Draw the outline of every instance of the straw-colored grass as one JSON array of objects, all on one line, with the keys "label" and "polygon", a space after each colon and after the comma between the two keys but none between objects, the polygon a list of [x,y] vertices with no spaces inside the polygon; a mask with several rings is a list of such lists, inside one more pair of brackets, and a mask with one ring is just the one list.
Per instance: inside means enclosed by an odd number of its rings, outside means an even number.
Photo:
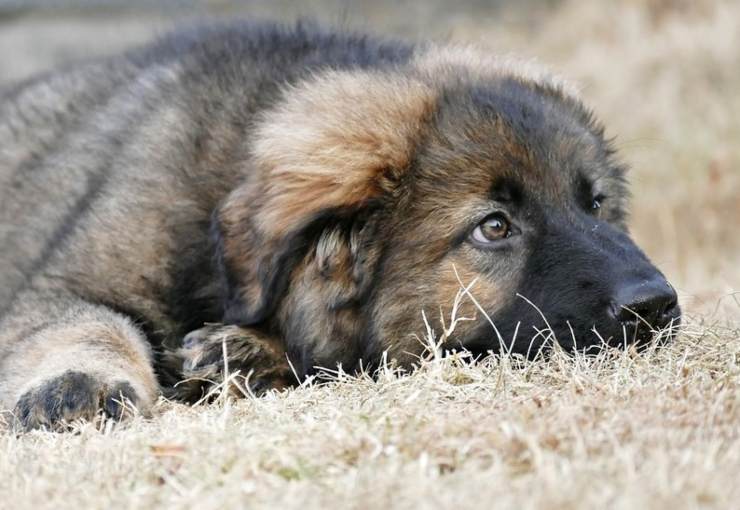
[{"label": "straw-colored grass", "polygon": [[[84,424],[68,435],[36,432],[19,437],[0,432],[0,508],[148,508],[152,507],[361,508],[736,508],[740,499],[740,244],[740,30],[740,4],[731,1],[603,0],[590,2],[566,1],[554,9],[490,11],[429,1],[427,11],[417,5],[362,7],[364,21],[378,32],[445,35],[454,40],[473,41],[499,53],[511,52],[537,58],[583,86],[583,95],[605,122],[632,169],[634,235],[677,287],[687,316],[682,333],[671,346],[642,353],[611,351],[589,358],[562,355],[527,363],[505,357],[473,365],[463,356],[428,359],[416,373],[402,377],[389,369],[376,380],[336,374],[334,380],[256,399],[224,400],[192,408],[162,400],[151,419],[136,417],[127,425]],[[14,66],[8,55],[28,55],[30,36],[42,46],[44,32],[61,38],[64,21],[20,19],[0,34],[0,70],[34,67],[25,60]],[[91,49],[83,22],[74,24],[80,55]],[[128,20],[126,36],[137,40],[150,26]],[[93,20],[87,33],[100,35],[106,20]],[[420,310],[418,334],[427,331]],[[441,325],[430,320],[430,328],[442,335]]]},{"label": "straw-colored grass", "polygon": [[222,508],[227,507],[298,508],[605,508],[691,508],[701,506],[734,507],[740,495],[736,474],[740,471],[740,331],[692,320],[672,346],[643,353],[613,351],[590,358],[556,354],[548,360],[523,363],[511,358],[491,359],[473,366],[463,357],[429,359],[415,374],[404,377],[387,370],[376,380],[338,375],[334,380],[256,399],[222,401],[196,408],[162,401],[151,420],[140,418],[118,429],[87,424],[66,435],[35,432],[20,438],[0,435],[0,494],[16,508],[162,507]]}]

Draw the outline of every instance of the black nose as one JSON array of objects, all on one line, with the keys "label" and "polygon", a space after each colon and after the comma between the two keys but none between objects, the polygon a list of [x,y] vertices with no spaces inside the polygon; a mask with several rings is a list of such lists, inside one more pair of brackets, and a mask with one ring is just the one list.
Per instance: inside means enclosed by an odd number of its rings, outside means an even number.
[{"label": "black nose", "polygon": [[623,323],[642,324],[653,329],[660,329],[670,325],[671,321],[678,319],[679,312],[676,292],[670,284],[662,278],[634,281],[622,284],[616,291],[612,304],[612,313],[617,320]]}]

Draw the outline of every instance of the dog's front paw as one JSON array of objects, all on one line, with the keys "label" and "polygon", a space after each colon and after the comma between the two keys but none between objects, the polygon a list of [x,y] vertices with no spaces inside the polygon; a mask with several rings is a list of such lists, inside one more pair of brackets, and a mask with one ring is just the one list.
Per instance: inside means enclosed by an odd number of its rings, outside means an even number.
[{"label": "dog's front paw", "polygon": [[86,373],[75,371],[67,371],[61,375],[48,380],[23,394],[15,405],[14,414],[16,427],[26,431],[39,428],[58,431],[66,429],[75,420],[92,420],[99,414],[118,420],[125,418],[130,414],[131,406],[135,406],[139,399],[135,391],[128,382],[105,383]]},{"label": "dog's front paw", "polygon": [[182,371],[185,381],[178,384],[177,392],[180,397],[189,400],[199,399],[212,388],[224,382],[231,375],[229,388],[234,395],[244,395],[247,390],[253,394],[259,395],[271,389],[281,389],[291,385],[294,379],[285,353],[276,341],[258,332],[236,326],[217,324],[211,324],[187,334],[177,355],[182,359]]}]

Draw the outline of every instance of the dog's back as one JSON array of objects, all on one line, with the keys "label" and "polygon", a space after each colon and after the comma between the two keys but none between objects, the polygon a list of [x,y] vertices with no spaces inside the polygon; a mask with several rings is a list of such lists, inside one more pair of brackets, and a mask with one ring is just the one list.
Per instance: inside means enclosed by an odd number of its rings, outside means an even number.
[{"label": "dog's back", "polygon": [[[156,210],[138,220],[158,221],[152,216],[177,215],[176,192],[185,195],[181,200],[199,202],[194,211],[211,209],[237,176],[210,165],[196,162],[216,153],[214,143],[226,154],[225,145],[244,135],[253,114],[275,101],[281,84],[291,83],[320,68],[372,67],[404,60],[410,55],[410,48],[401,44],[380,43],[364,37],[324,32],[311,28],[283,29],[272,26],[237,24],[228,27],[200,28],[178,32],[154,44],[111,59],[82,63],[75,68],[53,72],[10,87],[0,99],[0,319],[13,297],[38,273],[44,271],[77,230],[87,230],[90,212],[126,196],[128,202],[119,207],[137,207],[150,196]],[[209,129],[227,118],[231,125],[229,132],[222,130],[220,139],[208,139]],[[139,229],[135,210],[119,212],[130,216],[131,229]],[[196,151],[178,151],[174,145],[184,146],[195,140]],[[177,173],[186,167],[189,174]],[[206,220],[190,217],[190,222]]]},{"label": "dog's back", "polygon": [[[218,279],[212,272],[209,229],[214,207],[248,174],[243,165],[255,116],[278,98],[283,88],[320,69],[379,67],[409,58],[412,49],[400,44],[300,26],[287,30],[271,25],[238,24],[184,30],[121,56],[86,62],[8,87],[0,95],[0,408],[15,408],[26,426],[50,424],[66,417],[55,405],[55,392],[72,391],[81,398],[120,393],[146,409],[157,393],[149,342],[157,346],[205,323],[220,320]],[[64,368],[77,367],[82,372],[64,372]],[[128,388],[115,381],[135,381]]]}]

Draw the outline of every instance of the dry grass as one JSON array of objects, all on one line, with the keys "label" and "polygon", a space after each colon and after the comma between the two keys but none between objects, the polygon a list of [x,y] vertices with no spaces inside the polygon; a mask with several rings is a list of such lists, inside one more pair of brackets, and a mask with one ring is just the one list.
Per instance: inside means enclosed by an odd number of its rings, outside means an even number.
[{"label": "dry grass", "polygon": [[737,331],[692,321],[681,338],[669,348],[640,354],[614,350],[594,358],[571,358],[561,354],[529,364],[503,357],[472,366],[463,358],[431,359],[414,375],[402,377],[388,370],[378,381],[342,376],[327,384],[313,385],[266,397],[192,408],[162,401],[153,420],[139,419],[119,430],[83,425],[75,436],[37,432],[18,439],[10,435],[0,437],[0,493],[5,501],[23,502],[15,508],[162,507],[216,508],[234,506],[273,508],[324,508],[339,504],[347,508],[527,508],[643,508],[733,507],[740,495],[736,480],[740,467],[740,344]]},{"label": "dry grass", "polygon": [[[656,508],[736,507],[740,493],[740,317],[740,167],[740,33],[737,29],[740,9],[738,2],[662,0],[589,1],[567,1],[554,10],[506,11],[493,15],[478,8],[453,11],[442,2],[429,2],[430,13],[410,4],[398,11],[383,6],[365,13],[376,30],[416,34],[427,33],[480,43],[497,51],[535,56],[582,84],[586,99],[604,120],[633,168],[635,236],[676,285],[689,316],[682,335],[670,347],[643,354],[612,352],[588,359],[562,356],[524,364],[503,357],[471,367],[465,358],[431,359],[411,377],[384,372],[378,381],[340,376],[332,382],[265,397],[192,408],[160,402],[151,421],[140,418],[123,427],[82,425],[77,434],[57,435],[38,432],[21,437],[0,433],[0,500],[16,508],[171,507],[383,508],[387,507]],[[20,20],[0,37],[0,57],[11,42],[31,37]],[[132,40],[149,31],[146,24],[127,22]],[[0,69],[26,69],[29,63],[0,59]],[[27,22],[42,33],[52,22]],[[78,52],[91,45],[81,40]],[[100,34],[100,22],[89,33]]]}]

